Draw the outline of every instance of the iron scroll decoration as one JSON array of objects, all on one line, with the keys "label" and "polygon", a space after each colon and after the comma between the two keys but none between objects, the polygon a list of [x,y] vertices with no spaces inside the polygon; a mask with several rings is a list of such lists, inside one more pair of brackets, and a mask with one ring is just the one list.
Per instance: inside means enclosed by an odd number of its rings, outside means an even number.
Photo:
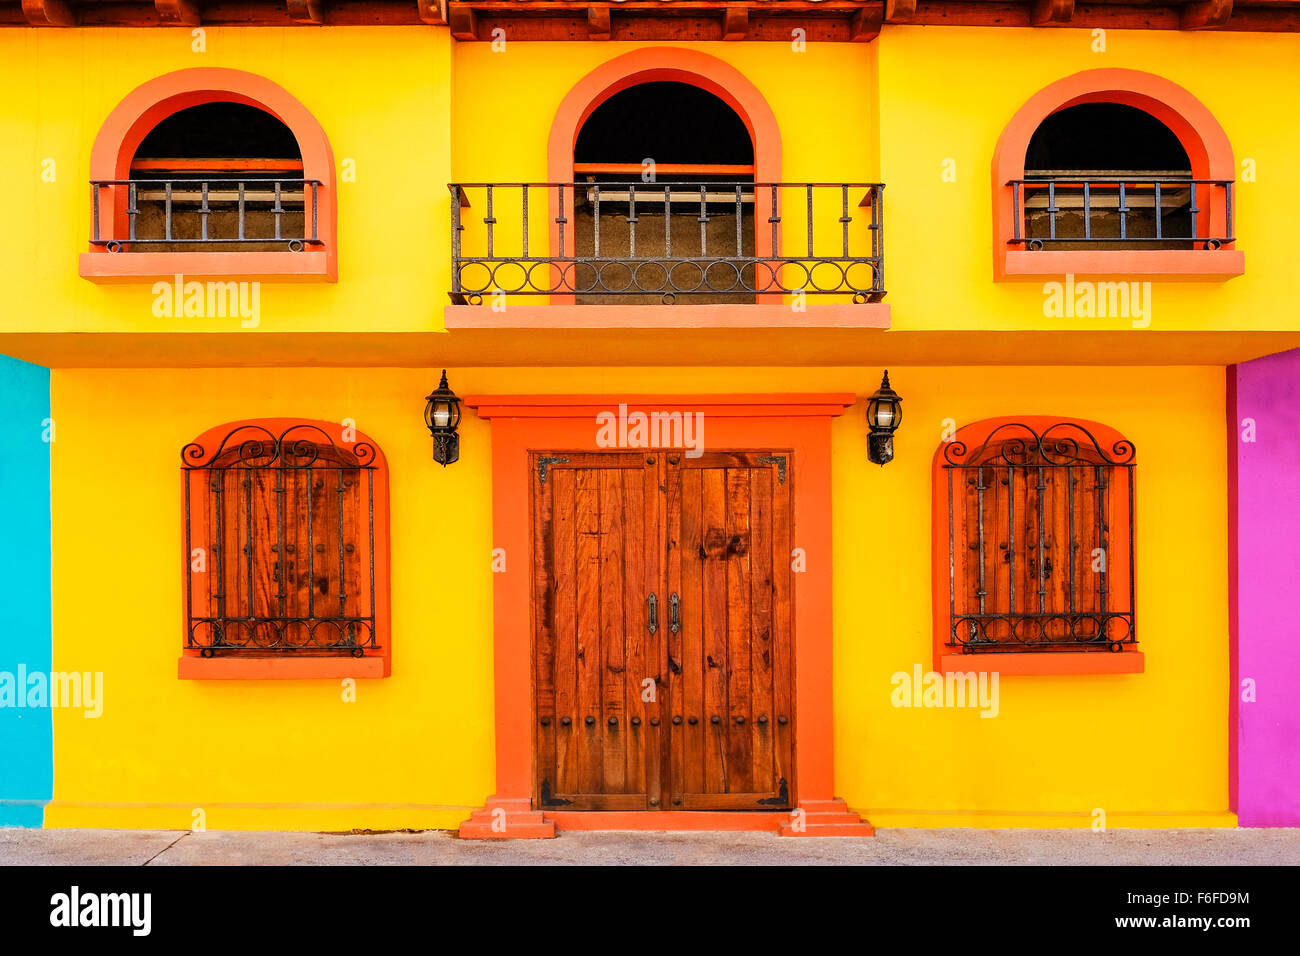
[{"label": "iron scroll decoration", "polygon": [[[227,614],[220,583],[212,596],[218,603],[216,615],[196,615],[189,609],[186,647],[208,658],[220,653],[297,652],[307,651],[345,653],[357,658],[380,648],[376,638],[374,579],[374,514],[373,475],[376,470],[376,448],[368,442],[345,443],[349,448],[340,448],[329,433],[315,424],[297,423],[277,434],[258,424],[242,424],[229,431],[211,452],[198,442],[190,442],[180,450],[185,481],[187,567],[190,559],[192,507],[189,473],[263,469],[281,474],[314,468],[328,472],[366,474],[363,520],[369,520],[370,553],[369,558],[370,614],[345,614],[346,596],[340,586],[338,614],[316,613],[324,604],[312,595],[308,616],[286,614],[284,584],[279,571],[279,557],[292,551],[292,544],[286,545],[282,520],[277,520],[276,580],[280,585],[280,614],[264,615],[238,613],[233,606]],[[221,562],[225,560],[218,545],[210,545],[217,582],[222,581]],[[352,544],[343,541],[340,524],[338,543],[340,564]],[[347,479],[341,479],[337,491],[340,510]],[[191,594],[187,593],[187,606],[192,609]],[[211,488],[221,487],[214,478]]]},{"label": "iron scroll decoration", "polygon": [[[966,654],[981,652],[1080,648],[1119,651],[1136,642],[1133,602],[1133,469],[1135,465],[1135,446],[1123,437],[1106,447],[1085,427],[1075,422],[1059,422],[1039,431],[1024,423],[1005,423],[993,429],[973,452],[959,439],[950,440],[942,450],[949,477],[950,595],[955,599],[957,587],[952,478],[954,472],[974,472],[976,477],[967,479],[980,490],[979,542],[969,546],[985,554],[984,514],[985,468],[1037,470],[1065,469],[1068,474],[1090,468],[1098,475],[1094,502],[1101,530],[1098,544],[1106,551],[1111,539],[1105,511],[1114,480],[1110,472],[1125,475],[1128,515],[1127,538],[1127,609],[1108,607],[1108,573],[1104,565],[1098,576],[1099,607],[1094,610],[1076,609],[1074,569],[1070,569],[1070,610],[1048,610],[1043,602],[1035,612],[1031,596],[1026,595],[1024,607],[1016,608],[1014,583],[1009,607],[989,609],[985,606],[984,558],[979,559],[978,610],[959,610],[952,604],[948,644]],[[1044,534],[1041,512],[1039,516],[1038,569],[1040,595],[1051,572],[1050,558],[1043,562]],[[1016,545],[1009,541],[1001,545],[1015,577]],[[1072,552],[1082,545],[1074,539],[1072,522],[1068,544]],[[1025,541],[1026,559],[1032,561],[1033,542]],[[1073,515],[1073,485],[1069,483],[1070,508]]]}]

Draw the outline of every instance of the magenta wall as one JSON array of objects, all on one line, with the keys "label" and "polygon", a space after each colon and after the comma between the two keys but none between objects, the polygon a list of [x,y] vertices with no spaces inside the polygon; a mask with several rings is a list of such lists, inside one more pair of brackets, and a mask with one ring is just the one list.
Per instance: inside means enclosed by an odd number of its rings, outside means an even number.
[{"label": "magenta wall", "polygon": [[[1230,703],[1231,796],[1241,826],[1300,826],[1300,349],[1233,366],[1228,370],[1229,456],[1229,512],[1232,546],[1230,558],[1232,683]],[[1254,681],[1254,702],[1247,700],[1246,681]],[[1253,420],[1253,442],[1247,431]]]}]

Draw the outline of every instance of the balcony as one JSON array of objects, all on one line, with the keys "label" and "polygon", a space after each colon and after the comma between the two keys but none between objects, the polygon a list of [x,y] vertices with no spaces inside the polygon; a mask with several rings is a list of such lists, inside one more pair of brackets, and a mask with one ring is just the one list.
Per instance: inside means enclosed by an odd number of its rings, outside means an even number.
[{"label": "balcony", "polygon": [[555,306],[617,306],[620,314],[644,305],[662,322],[672,322],[663,306],[748,307],[751,323],[758,308],[803,314],[806,303],[823,302],[868,309],[875,319],[862,324],[878,325],[884,295],[882,208],[882,183],[759,183],[701,178],[694,182],[597,181],[552,183],[451,184],[452,302],[457,306],[489,304],[498,309],[515,297]]}]

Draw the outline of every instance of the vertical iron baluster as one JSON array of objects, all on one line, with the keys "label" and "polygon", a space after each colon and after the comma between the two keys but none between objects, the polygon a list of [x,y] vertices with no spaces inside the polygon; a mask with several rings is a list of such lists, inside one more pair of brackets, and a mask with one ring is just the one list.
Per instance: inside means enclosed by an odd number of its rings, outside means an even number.
[{"label": "vertical iron baluster", "polygon": [[250,620],[255,616],[253,604],[254,588],[254,577],[253,560],[254,556],[253,541],[252,496],[252,468],[246,468],[243,483],[245,491],[245,549],[248,581],[247,616]]},{"label": "vertical iron baluster", "polygon": [[700,195],[700,211],[699,215],[700,231],[700,254],[701,258],[707,257],[707,240],[706,233],[708,218],[706,206],[706,185],[702,182],[699,189]]},{"label": "vertical iron baluster", "polygon": [[561,256],[567,256],[565,241],[565,225],[568,221],[564,214],[565,210],[564,188],[564,184],[557,184],[557,216],[555,222],[558,228],[558,245]]},{"label": "vertical iron baluster", "polygon": [[1014,466],[1008,464],[1007,472],[1008,480],[1008,533],[1009,577],[1009,614],[1014,615],[1016,604],[1016,546],[1014,516],[1015,471]]},{"label": "vertical iron baluster", "polygon": [[1158,180],[1154,185],[1155,227],[1156,240],[1162,239],[1162,215],[1163,211],[1162,204],[1161,184]]},{"label": "vertical iron baluster", "polygon": [[979,566],[978,571],[978,581],[979,587],[978,594],[979,612],[982,617],[986,612],[986,553],[984,519],[984,493],[987,489],[985,482],[983,466],[978,466],[977,471],[977,533]]},{"label": "vertical iron baluster", "polygon": [[529,194],[530,188],[529,184],[522,184],[521,189],[522,195],[521,199],[522,211],[522,258],[526,260],[529,256]]},{"label": "vertical iron baluster", "polygon": [[368,489],[368,536],[370,575],[370,598],[369,609],[370,639],[368,643],[373,644],[375,636],[376,607],[375,602],[375,550],[374,527],[374,473],[372,468],[367,468],[366,472]]},{"label": "vertical iron baluster", "polygon": [[136,218],[138,214],[137,201],[137,185],[134,181],[128,184],[128,206],[127,210],[129,227],[128,234],[128,238],[133,241],[136,237]]},{"label": "vertical iron baluster", "polygon": [[276,548],[277,562],[279,566],[278,583],[278,594],[279,616],[283,619],[286,613],[286,598],[285,579],[287,572],[287,565],[284,534],[284,509],[283,505],[285,490],[284,485],[285,471],[283,463],[275,468],[276,478],[275,492],[276,496],[277,544]]},{"label": "vertical iron baluster", "polygon": [[217,474],[219,482],[216,486],[215,509],[215,518],[216,528],[215,543],[212,547],[213,552],[217,557],[216,565],[218,569],[217,588],[217,617],[224,619],[226,615],[225,601],[224,556],[224,518],[223,509],[226,472],[208,472],[208,475]]},{"label": "vertical iron baluster", "polygon": [[92,214],[92,239],[97,243],[100,238],[100,196],[102,187],[96,182],[91,182]]},{"label": "vertical iron baluster", "polygon": [[[635,184],[629,185],[629,212],[626,220],[629,228],[629,250],[628,255],[630,259],[635,259],[636,255],[635,247],[636,237],[636,227],[638,220],[636,213],[636,199]],[[635,275],[633,279],[635,282]]]},{"label": "vertical iron baluster", "polygon": [[241,241],[245,238],[246,226],[246,195],[244,182],[239,182],[237,190],[238,201],[238,237]]},{"label": "vertical iron baluster", "polygon": [[171,180],[165,181],[165,239],[169,241],[172,239],[172,206],[173,194],[172,196],[173,184]]},{"label": "vertical iron baluster", "polygon": [[201,239],[206,241],[209,237],[209,223],[210,209],[208,200],[209,198],[209,185],[208,181],[201,181],[201,205],[200,209],[201,227]]},{"label": "vertical iron baluster", "polygon": [[884,242],[883,223],[883,184],[878,184],[873,187],[874,193],[872,208],[873,256],[876,261],[874,291],[883,294],[885,290],[883,266],[883,246]]},{"label": "vertical iron baluster", "polygon": [[742,185],[738,183],[736,186],[736,258],[742,258],[744,254],[743,247],[743,203]]},{"label": "vertical iron baluster", "polygon": [[[601,214],[600,207],[601,203],[600,184],[596,183],[589,187],[592,191],[593,201],[593,259],[600,259],[600,224]],[[601,284],[597,275],[597,285]]]},{"label": "vertical iron baluster", "polygon": [[1068,533],[1069,585],[1069,609],[1072,615],[1077,611],[1076,590],[1076,567],[1079,545],[1075,537],[1074,494],[1074,485],[1073,466],[1066,465],[1067,487]]},{"label": "vertical iron baluster", "polygon": [[280,181],[274,181],[273,217],[274,225],[274,238],[279,241],[282,237],[282,217],[284,213],[284,209],[282,203],[282,186]]},{"label": "vertical iron baluster", "polygon": [[779,227],[781,220],[778,211],[779,207],[778,184],[771,184],[771,205],[769,221],[771,228],[771,246],[770,253],[774,259],[780,256],[779,239]]},{"label": "vertical iron baluster", "polygon": [[1100,596],[1100,605],[1099,610],[1104,614],[1107,606],[1106,568],[1109,557],[1107,546],[1105,519],[1105,504],[1106,492],[1105,469],[1100,466],[1095,466],[1096,515],[1098,542],[1102,559],[1098,591]]},{"label": "vertical iron baluster", "polygon": [[1091,198],[1090,183],[1086,181],[1083,184],[1084,223],[1085,239],[1091,239]]},{"label": "vertical iron baluster", "polygon": [[345,580],[344,504],[344,470],[339,467],[337,475],[337,498],[338,544],[339,602],[339,617],[345,616],[346,587]]},{"label": "vertical iron baluster", "polygon": [[311,183],[312,206],[311,227],[311,238],[314,242],[319,239],[318,226],[318,196],[319,182],[314,179]]},{"label": "vertical iron baluster", "polygon": [[1190,180],[1190,202],[1191,232],[1190,239],[1196,238],[1198,234],[1197,225],[1197,215],[1199,211],[1197,199],[1198,193],[1196,180]]},{"label": "vertical iron baluster", "polygon": [[1037,564],[1039,613],[1045,613],[1046,584],[1044,554],[1045,548],[1044,510],[1044,493],[1046,489],[1044,468],[1041,464],[1038,468],[1037,499],[1036,505],[1037,511],[1037,519],[1038,557]]},{"label": "vertical iron baluster", "polygon": [[487,227],[486,240],[486,259],[494,259],[494,226],[496,221],[493,214],[493,205],[494,199],[493,194],[494,186],[489,183],[486,187],[486,215],[483,221]]},{"label": "vertical iron baluster", "polygon": [[306,500],[309,567],[309,587],[308,591],[309,603],[308,619],[314,619],[314,595],[316,588],[316,581],[314,573],[314,537],[313,533],[314,517],[312,494],[316,469],[313,465],[309,465],[306,474],[307,489]]},{"label": "vertical iron baluster", "polygon": [[[190,490],[192,471],[186,468],[183,472],[184,482],[185,546],[183,557],[186,586],[185,600],[186,604],[187,620],[186,646],[194,646],[194,620],[192,595],[193,587],[193,554],[191,520],[191,495]],[[204,603],[210,617],[212,609],[209,602]],[[210,632],[209,640],[212,640]]]},{"label": "vertical iron baluster", "polygon": [[1056,235],[1056,217],[1059,211],[1056,205],[1055,189],[1056,185],[1055,180],[1048,181],[1048,206],[1047,211],[1049,215],[1049,238],[1055,241]]},{"label": "vertical iron baluster", "polygon": [[947,466],[948,491],[949,537],[949,571],[950,619],[952,630],[952,640],[956,641],[955,620],[956,615],[955,608],[955,531],[954,508],[954,467]]},{"label": "vertical iron baluster", "polygon": [[1134,485],[1135,475],[1133,465],[1124,465],[1127,480],[1128,506],[1128,546],[1129,568],[1129,595],[1128,610],[1130,618],[1130,638],[1135,637],[1136,629],[1135,586],[1134,529],[1133,509],[1134,505]]},{"label": "vertical iron baluster", "polygon": [[844,259],[849,259],[849,225],[851,221],[851,217],[849,214],[849,189],[848,185],[842,185],[842,215],[840,220],[842,224],[843,246],[842,255]]},{"label": "vertical iron baluster", "polygon": [[464,194],[464,187],[457,183],[453,186],[451,204],[451,241],[453,266],[452,277],[452,293],[459,293],[463,292],[461,280],[461,234],[464,228],[461,222],[461,198]]},{"label": "vertical iron baluster", "polygon": [[807,240],[808,247],[807,254],[809,259],[814,258],[813,223],[813,188],[810,183],[806,187]]},{"label": "vertical iron baluster", "polygon": [[1234,236],[1233,217],[1233,181],[1228,181],[1223,184],[1225,191],[1225,239],[1232,239]]},{"label": "vertical iron baluster", "polygon": [[1126,204],[1126,184],[1122,181],[1118,183],[1118,211],[1120,218],[1120,240],[1127,239],[1127,216],[1128,208]]},{"label": "vertical iron baluster", "polygon": [[[671,204],[670,185],[664,184],[664,194],[665,248],[665,259],[671,259],[672,255],[671,234],[671,221],[672,217]],[[665,284],[671,285],[671,268],[669,272],[668,280]]]},{"label": "vertical iron baluster", "polygon": [[1022,239],[1020,206],[1021,204],[1021,181],[1012,181],[1013,215],[1013,238],[1017,243]]}]

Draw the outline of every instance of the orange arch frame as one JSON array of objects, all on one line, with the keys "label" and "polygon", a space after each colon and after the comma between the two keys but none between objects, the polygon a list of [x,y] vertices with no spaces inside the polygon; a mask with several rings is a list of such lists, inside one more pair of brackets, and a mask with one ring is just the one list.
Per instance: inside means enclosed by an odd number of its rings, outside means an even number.
[{"label": "orange arch frame", "polygon": [[[674,47],[644,47],[613,58],[588,73],[563,98],[553,121],[548,140],[548,178],[551,183],[574,182],[574,147],[583,124],[600,105],[619,92],[643,83],[671,81],[694,85],[720,98],[736,113],[746,127],[754,147],[755,183],[781,182],[782,150],[779,126],[769,104],[755,85],[733,66],[716,57],[698,51]],[[567,231],[562,247],[555,221],[560,212],[556,197],[548,190],[551,225],[550,243],[553,257],[573,257],[576,246],[572,228]],[[755,222],[765,222],[772,214],[770,196],[756,190]],[[775,254],[777,250],[768,250],[772,238],[755,229],[756,255]],[[575,219],[571,192],[565,200],[564,218],[571,223]],[[552,304],[573,304],[574,296],[551,296]]]},{"label": "orange arch frame", "polygon": [[[136,253],[131,255],[132,274],[153,274],[140,259],[184,256],[197,267],[185,268],[188,263],[173,259],[164,270],[206,274],[316,274],[316,269],[303,268],[322,255],[329,280],[337,279],[337,219],[333,152],[324,130],[307,108],[281,86],[262,76],[229,68],[190,68],[155,77],[134,89],[108,114],[93,143],[90,161],[90,180],[128,179],[132,160],[141,142],[158,123],[181,110],[213,102],[232,102],[260,109],[280,120],[293,133],[303,159],[303,178],[319,180],[318,203],[318,236],[323,242],[320,253]],[[106,223],[114,236],[125,217],[125,203],[115,203],[106,210]],[[211,268],[211,259],[224,255],[239,271]]]},{"label": "orange arch frame", "polygon": [[[1118,652],[1078,651],[1043,653],[1028,652],[998,654],[994,662],[955,652],[948,644],[951,591],[949,541],[949,507],[945,448],[952,442],[961,442],[970,450],[977,450],[1000,428],[1014,424],[1025,425],[1039,434],[1051,426],[1064,423],[1080,426],[1091,434],[1101,448],[1108,449],[1131,443],[1119,430],[1102,423],[1070,416],[1016,415],[980,420],[964,426],[937,447],[932,463],[932,580],[934,669],[941,673],[987,670],[992,663],[1000,674],[1065,674],[1140,673],[1144,671],[1144,653],[1129,646]],[[1110,521],[1116,527],[1126,527],[1132,519],[1127,498],[1117,499]],[[1111,555],[1110,566],[1118,572],[1123,590],[1129,587],[1129,554]],[[1126,541],[1121,535],[1114,540]]]},{"label": "orange arch frame", "polygon": [[[344,449],[364,443],[374,450],[373,522],[375,639],[379,648],[363,657],[306,657],[296,660],[290,655],[260,658],[201,657],[198,650],[185,647],[184,640],[178,667],[179,679],[310,679],[381,678],[390,676],[392,643],[390,586],[391,577],[389,471],[383,449],[375,440],[358,430],[351,429],[351,440],[344,440],[345,427],[339,423],[305,418],[284,417],[238,420],[211,427],[185,446],[196,445],[214,453],[224,438],[239,429],[249,427],[279,436],[291,428],[304,427],[319,429],[338,447]],[[182,571],[182,594],[189,586],[189,555],[185,555]],[[189,625],[189,602],[182,602],[182,634],[187,633]],[[188,517],[183,496],[181,506],[182,522]]]},{"label": "orange arch frame", "polygon": [[[1045,268],[1027,269],[1018,261],[1024,254],[1011,249],[1007,243],[1013,236],[1014,209],[1009,181],[1024,178],[1026,153],[1033,134],[1048,116],[1070,107],[1088,103],[1113,103],[1131,106],[1149,114],[1173,131],[1190,159],[1193,178],[1235,180],[1236,166],[1229,138],[1208,108],[1187,90],[1163,77],[1137,70],[1110,68],[1079,72],[1054,82],[1033,95],[1011,118],[997,142],[992,163],[994,253],[996,277],[1020,274],[1111,273],[1240,274],[1241,255],[1230,242],[1222,250],[1078,252],[1039,251],[1030,254]],[[1226,228],[1226,209],[1222,193],[1204,186],[1197,206],[1210,212],[1202,223],[1207,235],[1223,235]],[[1200,265],[1188,267],[1187,255],[1200,256]],[[1095,259],[1099,256],[1111,256],[1111,262]],[[1134,267],[1115,261],[1116,255]],[[1220,260],[1218,266],[1207,264],[1214,259]]]}]

